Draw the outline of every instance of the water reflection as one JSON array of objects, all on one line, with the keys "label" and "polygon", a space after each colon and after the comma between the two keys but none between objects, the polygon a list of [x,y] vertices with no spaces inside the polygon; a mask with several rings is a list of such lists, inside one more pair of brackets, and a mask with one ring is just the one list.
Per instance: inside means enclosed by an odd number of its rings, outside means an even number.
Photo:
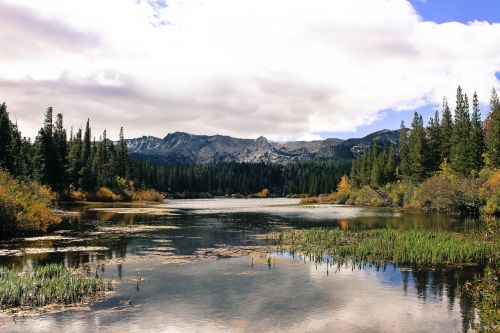
[{"label": "water reflection", "polygon": [[[184,265],[159,265],[153,261],[99,265],[94,274],[122,281],[116,288],[118,293],[110,299],[93,305],[91,312],[69,312],[6,323],[1,328],[2,332],[97,331],[235,331],[284,331],[289,332],[322,331],[467,331],[475,319],[471,300],[459,291],[459,287],[482,269],[468,266],[460,269],[418,270],[408,267],[366,265],[363,269],[352,268],[337,270],[293,259],[286,253],[277,255],[284,260],[275,265],[252,264],[247,257]],[[425,214],[379,209],[372,210],[353,208],[355,212],[347,212],[346,207],[310,208],[291,206],[275,208],[276,201],[255,201],[259,206],[250,212],[252,203],[215,201],[197,202],[182,201],[172,205],[180,215],[121,214],[78,207],[81,216],[68,218],[59,228],[64,231],[56,234],[68,238],[33,241],[20,239],[0,241],[0,249],[19,250],[30,248],[63,248],[68,246],[107,247],[105,251],[43,253],[15,256],[0,256],[0,264],[26,268],[50,262],[59,262],[71,267],[78,267],[88,263],[99,263],[104,259],[127,258],[150,248],[172,247],[177,255],[190,255],[199,249],[213,247],[218,244],[237,245],[259,245],[267,242],[255,236],[261,233],[289,228],[334,227],[345,230],[386,227],[461,230],[465,222],[459,218],[438,214]],[[94,233],[104,225],[124,226],[141,225],[175,226],[179,229],[161,229],[128,234]],[[468,220],[466,228],[477,228],[477,220]],[[132,297],[132,307],[123,304]],[[224,207],[222,211],[214,209],[219,203]],[[145,279],[136,282],[138,275]]]}]

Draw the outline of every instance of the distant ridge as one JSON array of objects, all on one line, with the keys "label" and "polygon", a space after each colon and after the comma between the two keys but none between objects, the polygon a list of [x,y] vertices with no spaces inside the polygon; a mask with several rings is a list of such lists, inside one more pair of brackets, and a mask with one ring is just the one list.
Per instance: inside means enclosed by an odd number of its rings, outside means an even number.
[{"label": "distant ridge", "polygon": [[383,144],[394,143],[396,146],[399,138],[399,130],[389,130],[385,129],[370,134],[362,138],[355,138],[344,140],[333,138],[323,140],[278,142],[270,141],[262,136],[256,139],[245,139],[228,136],[218,135],[209,136],[205,135],[195,135],[183,132],[170,133],[163,139],[151,136],[146,136],[126,140],[129,151],[133,158],[148,160],[159,163],[178,164],[200,164],[226,162],[267,163],[285,164],[297,161],[324,159],[341,159],[352,158],[372,145],[373,141],[377,141]]}]

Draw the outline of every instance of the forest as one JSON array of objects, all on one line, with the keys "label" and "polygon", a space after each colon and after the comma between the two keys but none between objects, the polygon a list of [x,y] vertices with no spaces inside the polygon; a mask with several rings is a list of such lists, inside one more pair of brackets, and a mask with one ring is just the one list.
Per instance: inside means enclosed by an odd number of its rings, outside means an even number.
[{"label": "forest", "polygon": [[64,127],[62,114],[53,115],[53,110],[50,106],[46,111],[43,124],[33,142],[29,138],[23,137],[17,125],[10,121],[7,107],[4,102],[0,107],[0,166],[18,179],[47,186],[63,200],[90,199],[94,200],[111,199],[118,197],[129,200],[136,194],[147,189],[153,189],[174,196],[184,197],[238,195],[250,195],[267,188],[272,195],[281,196],[295,194],[314,195],[334,191],[342,175],[348,173],[351,167],[351,160],[330,160],[304,161],[286,165],[276,165],[260,163],[224,163],[197,165],[163,165],[131,158],[128,153],[123,128],[120,129],[119,140],[115,143],[108,139],[106,130],[97,139],[93,137],[89,119],[85,127],[68,133]]},{"label": "forest", "polygon": [[437,111],[425,128],[422,116],[416,112],[409,130],[402,121],[401,125],[398,151],[391,145],[381,146],[376,142],[353,162],[349,178],[345,177],[337,190],[343,193],[334,193],[316,198],[308,198],[303,202],[335,202],[379,206],[399,206],[449,211],[484,212],[497,215],[500,211],[500,104],[498,94],[493,89],[489,105],[489,114],[482,123],[478,99],[475,92],[472,98],[472,114],[470,110],[469,99],[460,86],[457,88],[456,105],[453,116],[446,97],[443,101],[441,113]]}]

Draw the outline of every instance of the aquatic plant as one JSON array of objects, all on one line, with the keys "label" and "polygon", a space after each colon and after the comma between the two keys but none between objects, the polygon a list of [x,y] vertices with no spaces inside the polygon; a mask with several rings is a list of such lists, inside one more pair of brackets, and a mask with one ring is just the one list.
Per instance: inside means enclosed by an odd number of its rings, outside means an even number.
[{"label": "aquatic plant", "polygon": [[0,266],[0,308],[23,307],[37,307],[54,304],[58,304],[65,305],[83,303],[95,299],[99,293],[112,289],[111,281],[85,275],[68,269],[61,265],[55,264],[43,265],[32,270],[24,272]]},{"label": "aquatic plant", "polygon": [[280,234],[278,238],[279,249],[308,256],[317,259],[326,256],[341,260],[350,259],[356,262],[390,262],[420,265],[434,265],[475,263],[479,264],[498,260],[499,241],[483,240],[477,235],[460,234],[443,231],[433,231],[417,229],[407,230],[385,229],[354,231],[344,231],[337,229],[311,229],[309,230],[291,230]]}]

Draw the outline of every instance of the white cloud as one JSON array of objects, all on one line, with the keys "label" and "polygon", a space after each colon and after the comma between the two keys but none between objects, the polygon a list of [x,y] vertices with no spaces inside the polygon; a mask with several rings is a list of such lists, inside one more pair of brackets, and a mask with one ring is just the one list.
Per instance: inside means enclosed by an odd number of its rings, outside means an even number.
[{"label": "white cloud", "polygon": [[161,136],[175,130],[211,134],[217,133],[248,137],[311,137],[323,131],[352,131],[379,118],[382,109],[406,110],[429,104],[439,104],[444,94],[452,100],[458,83],[471,93],[476,89],[482,102],[487,102],[492,86],[500,87],[494,73],[500,69],[500,44],[493,42],[500,37],[500,25],[483,22],[438,24],[422,21],[406,0],[356,0],[350,1],[318,0],[308,3],[292,0],[203,0],[193,1],[171,0],[165,8],[160,1],[110,0],[64,1],[0,0],[0,12],[17,13],[0,22],[0,30],[9,32],[0,36],[3,47],[0,53],[0,98],[4,99],[26,133],[33,136],[41,122],[43,109],[50,104],[65,114],[66,122],[77,126],[89,116],[97,132],[106,127],[112,131],[123,125],[128,136],[151,135]]}]

